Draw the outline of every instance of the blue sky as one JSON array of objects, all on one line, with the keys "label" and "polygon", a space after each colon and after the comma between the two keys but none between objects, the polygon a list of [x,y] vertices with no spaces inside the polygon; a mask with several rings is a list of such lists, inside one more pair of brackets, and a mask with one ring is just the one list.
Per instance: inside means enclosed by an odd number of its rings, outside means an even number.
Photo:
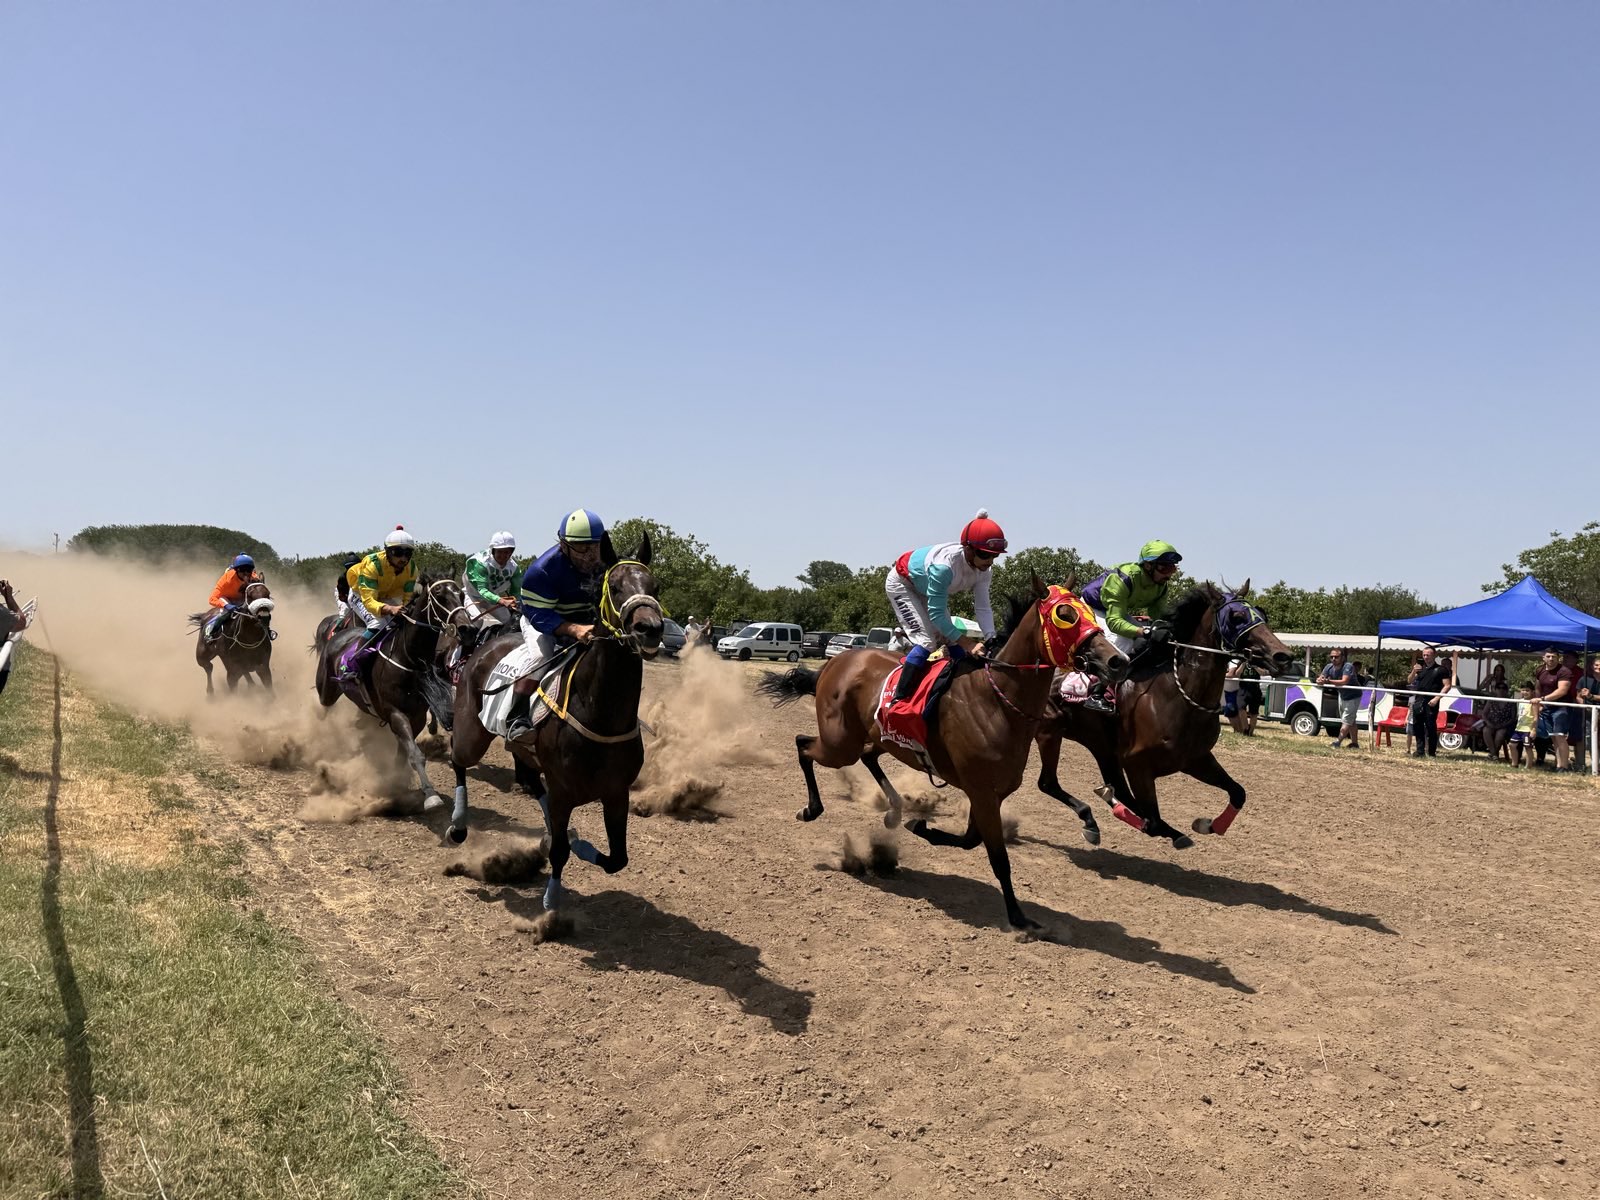
[{"label": "blue sky", "polygon": [[1403,581],[1439,603],[1465,602],[1519,550],[1600,516],[1593,463],[1600,359],[1600,6],[1574,4],[724,3],[9,4],[0,15],[0,392],[8,492],[0,540],[30,546],[94,522],[201,521],[243,528],[293,554],[373,543],[393,524],[470,549],[504,525],[537,551],[567,508],[656,516],[772,586],[819,558],[882,563],[916,544],[952,537],[981,503],[1020,545],[1057,543],[1115,562],[1152,536],[1177,542],[1196,574],[1323,585]]}]

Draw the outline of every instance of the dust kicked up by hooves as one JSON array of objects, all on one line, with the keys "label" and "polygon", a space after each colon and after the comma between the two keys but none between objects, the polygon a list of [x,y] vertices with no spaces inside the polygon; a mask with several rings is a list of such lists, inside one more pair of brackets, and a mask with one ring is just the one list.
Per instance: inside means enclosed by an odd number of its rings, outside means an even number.
[{"label": "dust kicked up by hooves", "polygon": [[94,691],[144,717],[184,725],[237,761],[274,770],[311,772],[312,778],[304,819],[343,821],[394,811],[415,781],[395,758],[392,738],[375,722],[343,704],[324,711],[311,694],[315,664],[310,650],[318,621],[332,610],[332,597],[268,577],[276,604],[272,624],[277,636],[272,657],[273,691],[243,682],[230,694],[220,662],[213,664],[215,696],[207,699],[205,673],[195,660],[197,632],[187,624],[187,615],[204,610],[220,569],[217,564],[167,560],[157,565],[118,556],[5,554],[0,554],[0,575],[15,579],[40,600],[40,632],[29,639],[54,653]]},{"label": "dust kicked up by hooves", "polygon": [[686,820],[716,820],[731,814],[722,793],[724,772],[731,767],[775,764],[779,757],[763,744],[749,717],[750,698],[742,676],[730,672],[710,651],[696,646],[684,652],[674,681],[650,705],[642,716],[655,735],[647,738],[646,760],[631,795],[631,810],[639,816],[667,815]]}]

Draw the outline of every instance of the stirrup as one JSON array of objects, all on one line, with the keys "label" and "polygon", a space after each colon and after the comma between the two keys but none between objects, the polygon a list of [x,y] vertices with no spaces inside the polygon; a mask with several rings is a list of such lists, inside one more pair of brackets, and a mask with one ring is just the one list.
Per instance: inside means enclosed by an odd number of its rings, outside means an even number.
[{"label": "stirrup", "polygon": [[1115,715],[1118,711],[1116,704],[1103,696],[1090,695],[1081,702],[1081,706],[1087,710],[1107,715]]}]

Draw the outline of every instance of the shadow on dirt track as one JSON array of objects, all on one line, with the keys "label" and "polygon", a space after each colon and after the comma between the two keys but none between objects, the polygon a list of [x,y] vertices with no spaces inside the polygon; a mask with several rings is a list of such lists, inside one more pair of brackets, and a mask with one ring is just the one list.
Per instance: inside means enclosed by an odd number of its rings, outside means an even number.
[{"label": "shadow on dirt track", "polygon": [[1190,868],[1177,863],[1158,859],[1148,859],[1101,847],[1093,848],[1067,845],[1024,834],[1020,840],[1062,852],[1078,867],[1095,872],[1103,879],[1125,879],[1158,887],[1173,894],[1227,906],[1250,905],[1269,910],[1304,913],[1342,925],[1362,928],[1391,937],[1399,934],[1375,914],[1355,912],[1322,905],[1268,883],[1243,881]]},{"label": "shadow on dirt track", "polygon": [[[1163,949],[1154,940],[1130,934],[1116,922],[1087,920],[1051,908],[1032,900],[1023,900],[1024,912],[1044,922],[1047,930],[1063,932],[1068,946],[1093,951],[1127,962],[1153,964],[1173,973],[1246,994],[1255,994],[1255,989],[1237,978],[1225,964]],[[958,921],[979,929],[1004,929],[1001,918],[1003,909],[998,888],[992,883],[901,867],[891,875],[865,874],[851,878],[905,898],[924,899]],[[1053,940],[1048,932],[1043,940]]]},{"label": "shadow on dirt track", "polygon": [[[576,898],[572,910],[576,929],[561,938],[561,944],[588,951],[585,965],[599,971],[631,970],[673,976],[705,986],[720,988],[739,1003],[744,1012],[766,1019],[780,1034],[797,1035],[808,1029],[813,993],[788,987],[764,975],[760,949],[715,930],[704,929],[690,918],[662,910],[646,898],[615,890]],[[472,894],[487,902],[500,903],[514,915],[532,922],[544,913],[539,893],[502,887],[473,889]]]}]

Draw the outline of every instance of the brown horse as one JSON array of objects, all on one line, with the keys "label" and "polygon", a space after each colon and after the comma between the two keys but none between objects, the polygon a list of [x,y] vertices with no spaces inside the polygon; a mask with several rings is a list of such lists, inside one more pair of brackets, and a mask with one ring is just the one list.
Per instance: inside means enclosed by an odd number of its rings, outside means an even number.
[{"label": "brown horse", "polygon": [[[588,644],[565,649],[556,660],[565,664],[563,689],[551,713],[532,732],[507,743],[517,767],[517,780],[539,800],[548,835],[551,874],[542,900],[546,911],[557,910],[565,892],[560,878],[572,853],[614,875],[629,863],[626,844],[630,789],[643,764],[644,753],[638,718],[644,662],[658,655],[664,628],[656,581],[649,568],[653,550],[647,533],[633,558],[620,561],[607,535],[602,542],[603,579],[599,608],[600,627]],[[451,757],[456,779],[452,828],[459,824],[465,837],[467,769],[479,763],[495,738],[480,721],[482,698],[494,667],[513,649],[524,644],[520,637],[496,636],[479,647],[463,666],[456,694]],[[595,800],[601,802],[608,847],[604,853],[569,829],[572,810]]]},{"label": "brown horse", "polygon": [[[1119,679],[1127,660],[1103,637],[1086,605],[1068,587],[1046,589],[1035,574],[1031,599],[1013,599],[1005,630],[987,643],[988,655],[965,655],[953,668],[955,675],[938,709],[937,725],[927,748],[936,772],[969,797],[969,819],[965,834],[957,836],[916,819],[906,825],[911,832],[933,844],[973,849],[982,841],[1003,894],[1007,918],[1014,928],[1038,927],[1023,911],[1015,898],[1000,812],[1002,802],[1021,784],[1031,739],[1044,711],[1054,669],[1071,664]],[[815,694],[818,735],[797,735],[795,742],[808,793],[808,805],[796,817],[809,822],[824,812],[813,765],[840,768],[861,760],[891,804],[884,823],[892,829],[900,821],[901,799],[877,761],[884,751],[920,770],[915,753],[882,738],[875,716],[887,677],[900,661],[897,655],[871,648],[840,653],[816,673],[800,667],[784,673],[768,672],[759,689],[780,705]]]},{"label": "brown horse", "polygon": [[[382,642],[370,668],[365,693],[372,708],[364,710],[390,728],[397,741],[399,754],[416,772],[424,797],[425,812],[442,808],[443,801],[427,777],[425,757],[415,742],[430,711],[447,703],[448,685],[438,678],[434,665],[436,643],[445,628],[466,617],[461,587],[451,576],[422,575],[413,595],[392,620],[392,631]],[[338,616],[327,616],[319,625],[311,651],[318,655],[315,686],[325,712],[344,694],[335,668],[340,655],[366,632],[361,626],[333,633]],[[453,820],[447,834],[457,844],[466,838],[465,824]]]},{"label": "brown horse", "polygon": [[1246,659],[1270,674],[1282,674],[1294,658],[1270,628],[1261,610],[1246,602],[1249,580],[1235,593],[1226,593],[1205,582],[1182,597],[1168,619],[1173,643],[1135,656],[1128,678],[1120,684],[1116,714],[1106,714],[1052,700],[1048,717],[1036,734],[1041,760],[1039,789],[1072,808],[1083,822],[1086,841],[1098,845],[1101,835],[1090,806],[1064,790],[1056,777],[1063,737],[1084,745],[1095,757],[1104,782],[1095,792],[1111,804],[1115,816],[1150,836],[1170,838],[1177,850],[1193,846],[1193,839],[1162,820],[1154,780],[1181,772],[1227,792],[1228,804],[1219,818],[1197,818],[1191,827],[1198,833],[1224,834],[1244,804],[1246,792],[1215,759],[1224,677],[1230,658]]},{"label": "brown horse", "polygon": [[232,693],[242,678],[253,687],[257,675],[270,696],[273,687],[270,663],[273,639],[277,636],[271,628],[271,617],[274,604],[265,581],[257,580],[246,585],[240,606],[223,618],[215,639],[207,640],[205,627],[215,610],[190,615],[189,623],[197,627],[196,661],[205,670],[207,696],[214,697],[211,661],[220,657],[225,670],[227,687]]}]

